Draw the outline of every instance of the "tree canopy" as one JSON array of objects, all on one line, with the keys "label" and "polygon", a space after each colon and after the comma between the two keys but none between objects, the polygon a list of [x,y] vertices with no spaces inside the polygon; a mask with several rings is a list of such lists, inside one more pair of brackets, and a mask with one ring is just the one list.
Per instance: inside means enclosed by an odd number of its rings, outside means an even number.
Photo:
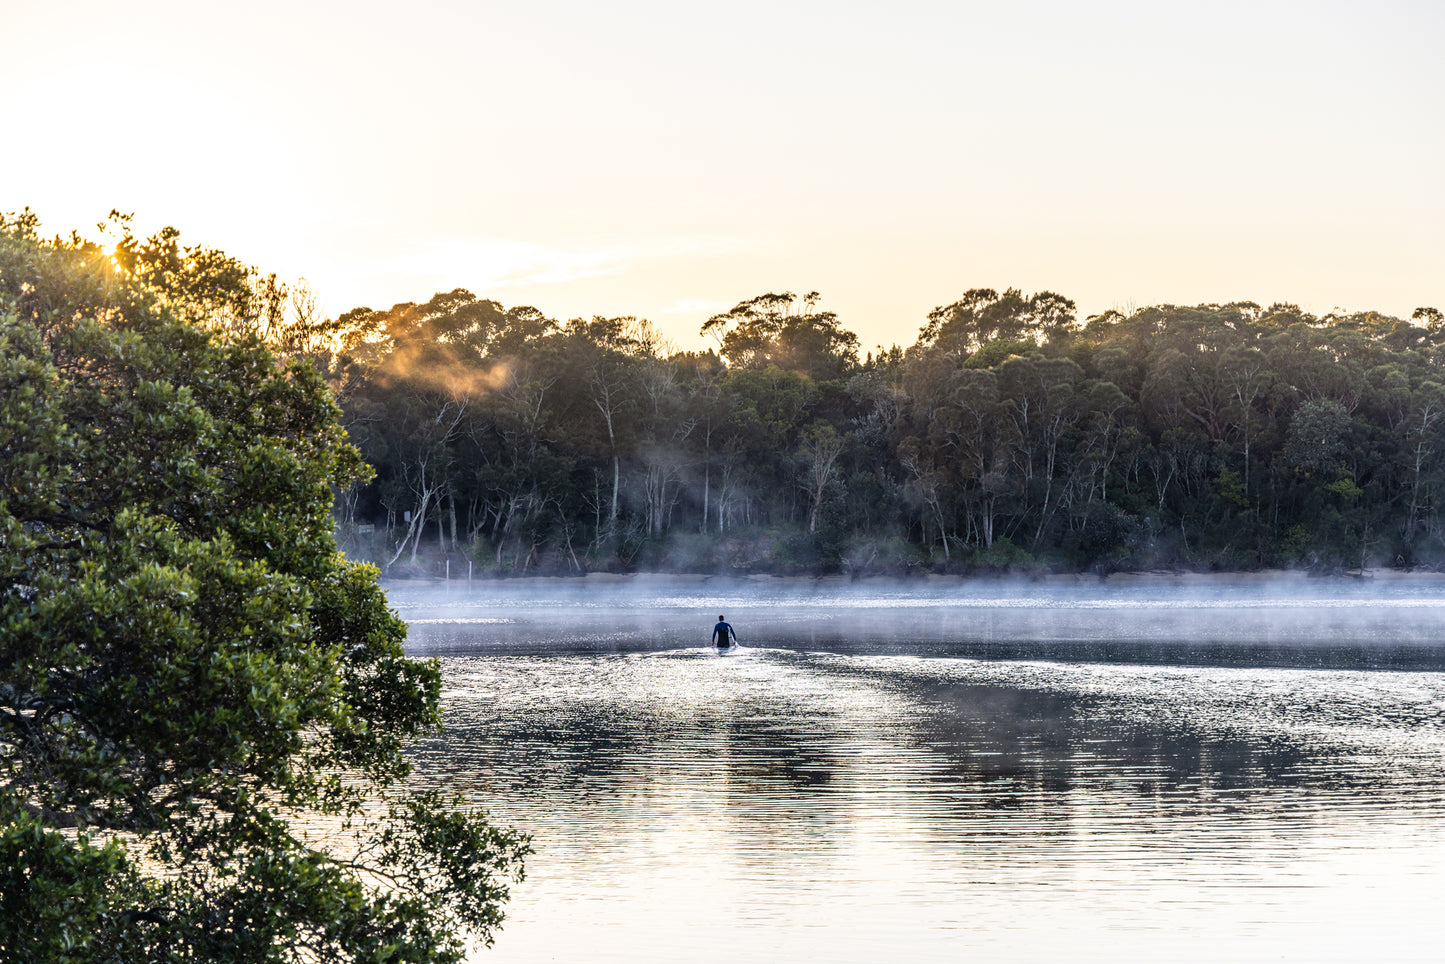
[{"label": "tree canopy", "polygon": [[[914,343],[858,358],[857,340],[815,294],[760,294],[703,323],[718,352],[672,352],[636,318],[548,321],[532,308],[506,309],[462,291],[437,296],[448,317],[487,317],[487,325],[442,327],[465,336],[389,327],[390,339],[370,341],[378,365],[345,401],[347,423],[378,478],[349,491],[340,531],[348,546],[402,572],[458,572],[463,565],[498,574],[651,568],[720,572],[866,572],[1301,567],[1325,573],[1364,565],[1445,566],[1445,423],[1440,406],[1445,329],[1436,310],[1422,307],[1408,321],[1372,312],[1314,316],[1291,304],[1156,305],[1078,320],[1073,302],[1057,293],[974,288],[929,313]],[[390,318],[419,310],[404,304],[377,314]]]},{"label": "tree canopy", "polygon": [[170,231],[141,243],[126,231],[114,251],[78,238],[43,240],[29,213],[0,221],[0,958],[41,961],[458,961],[468,939],[489,940],[528,847],[525,838],[492,826],[460,800],[407,789],[406,742],[439,727],[439,667],[404,655],[405,625],[388,609],[373,567],[346,560],[333,542],[332,491],[366,483],[369,473],[343,431],[332,394],[310,359],[281,363],[261,341],[278,285],[211,249],[181,249]]}]

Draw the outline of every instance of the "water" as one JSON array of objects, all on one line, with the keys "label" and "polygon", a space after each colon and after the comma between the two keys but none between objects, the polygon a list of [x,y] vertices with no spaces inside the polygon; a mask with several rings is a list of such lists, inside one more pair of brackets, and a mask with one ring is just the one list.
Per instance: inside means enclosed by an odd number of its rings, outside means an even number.
[{"label": "water", "polygon": [[[414,651],[443,657],[447,735],[417,748],[418,779],[467,791],[503,822],[532,832],[536,850],[495,947],[475,956],[488,961],[668,961],[1439,960],[1445,926],[1437,909],[1445,883],[1445,691],[1435,639],[1445,595],[1430,585],[1308,588],[1228,585],[1200,594],[1117,588],[801,587],[768,585],[765,590],[625,584],[585,593],[509,585],[440,597],[400,586],[391,598],[413,623]],[[729,657],[697,645],[722,610],[747,645]]]}]

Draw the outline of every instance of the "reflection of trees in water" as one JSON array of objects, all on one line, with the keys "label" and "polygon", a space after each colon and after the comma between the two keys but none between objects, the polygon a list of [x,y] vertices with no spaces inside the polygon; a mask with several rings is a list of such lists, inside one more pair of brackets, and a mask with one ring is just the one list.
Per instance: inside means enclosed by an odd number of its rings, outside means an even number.
[{"label": "reflection of trees in water", "polygon": [[[1014,787],[1015,793],[1000,795],[996,805],[1005,805],[1010,796],[1022,807],[1037,805],[1038,798],[1106,788],[1139,802],[1169,800],[1175,810],[1184,795],[1205,801],[1226,797],[1238,803],[1253,793],[1284,790],[1358,794],[1383,791],[1395,782],[1387,769],[1354,766],[1346,760],[1351,748],[1309,743],[1280,734],[1268,739],[1246,737],[1202,723],[1196,725],[1151,718],[1148,708],[1123,704],[1107,696],[1063,691],[911,678],[906,681],[907,694],[926,708],[909,727],[908,738],[938,753],[943,762],[934,779]],[[876,676],[880,685],[900,685],[882,672]]]},{"label": "reflection of trees in water", "polygon": [[766,638],[772,647],[820,649],[843,654],[944,656],[992,660],[1060,660],[1115,664],[1433,671],[1445,670],[1445,649],[1437,645],[1437,616],[1391,617],[1390,631],[1398,638],[1379,640],[1378,614],[1330,614],[1336,624],[1322,629],[1309,620],[1272,622],[1271,615],[1253,612],[1197,614],[1184,611],[1161,616],[1094,610],[953,610],[888,613],[887,617],[819,614],[806,621],[772,619],[749,627],[754,638]]},{"label": "reflection of trees in water", "polygon": [[[814,791],[826,787],[847,763],[837,754],[834,739],[814,726],[780,724],[775,718],[760,723],[751,712],[732,714],[705,712],[688,719],[623,714],[610,707],[579,703],[564,710],[535,716],[512,715],[471,719],[448,715],[445,734],[416,746],[412,755],[424,780],[504,790],[521,798],[567,792],[580,799],[617,792],[631,793],[648,784],[677,781],[679,771],[695,774],[708,771],[712,780],[744,794]],[[506,787],[489,785],[505,773]]]},{"label": "reflection of trees in water", "polygon": [[[928,807],[959,812],[1030,812],[1051,824],[1085,808],[1125,806],[1135,819],[1156,809],[1177,816],[1287,806],[1296,798],[1374,799],[1439,794],[1441,777],[1359,763],[1360,749],[1289,728],[1235,727],[1228,714],[1252,697],[1241,692],[1221,702],[1096,689],[1083,692],[1037,680],[1015,685],[948,678],[912,661],[907,672],[856,660],[780,653],[757,657],[780,673],[797,674],[831,695],[824,700],[805,694],[790,704],[783,690],[668,703],[665,689],[657,699],[617,700],[617,679],[570,682],[558,691],[547,690],[548,661],[532,659],[528,684],[501,681],[500,686],[540,684],[536,703],[492,706],[483,695],[449,703],[446,734],[415,749],[422,779],[554,806],[702,791],[716,804],[773,798],[803,804],[837,794],[863,794],[909,806],[929,793]],[[1319,718],[1300,693],[1285,692],[1269,718],[1302,722],[1345,719],[1335,706]]]}]

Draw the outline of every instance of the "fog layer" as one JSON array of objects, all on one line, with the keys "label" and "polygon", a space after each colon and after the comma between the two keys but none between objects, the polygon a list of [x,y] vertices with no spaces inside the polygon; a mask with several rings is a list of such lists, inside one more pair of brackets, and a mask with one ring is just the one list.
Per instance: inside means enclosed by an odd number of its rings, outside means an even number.
[{"label": "fog layer", "polygon": [[391,602],[411,625],[412,647],[420,652],[514,651],[603,652],[655,651],[703,647],[719,614],[733,624],[744,647],[1000,659],[1037,659],[1100,662],[1271,665],[1397,669],[1445,669],[1445,647],[1438,645],[1445,612],[1445,579],[1418,577],[1340,580],[1235,575],[1224,577],[1141,577],[1029,581],[979,581],[944,578],[920,582],[612,576],[577,579],[391,584]]}]

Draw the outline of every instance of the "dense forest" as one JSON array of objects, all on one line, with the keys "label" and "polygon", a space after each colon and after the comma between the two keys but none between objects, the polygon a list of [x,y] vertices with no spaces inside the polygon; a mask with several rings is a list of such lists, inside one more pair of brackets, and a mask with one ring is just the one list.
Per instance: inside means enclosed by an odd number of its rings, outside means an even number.
[{"label": "dense forest", "polygon": [[706,321],[715,351],[677,352],[643,319],[595,317],[560,323],[527,306],[509,309],[460,289],[382,311],[357,309],[314,328],[309,350],[338,391],[347,429],[377,474],[337,500],[342,544],[393,574],[503,574],[654,570],[724,573],[849,573],[1301,568],[1323,573],[1374,567],[1436,567],[1445,562],[1440,506],[1445,487],[1445,320],[1435,308],[1419,308],[1409,321],[1370,312],[1316,317],[1290,304],[1163,305],[1078,319],[1074,303],[1058,294],[974,289],[929,313],[912,345],[860,355],[858,340],[814,295],[764,294]]},{"label": "dense forest", "polygon": [[[1372,312],[1315,316],[1291,304],[1159,305],[1079,319],[1073,301],[1051,292],[975,289],[926,315],[912,344],[861,355],[859,341],[814,294],[761,294],[705,322],[710,351],[678,351],[645,319],[595,317],[559,322],[530,307],[508,308],[460,289],[383,310],[359,308],[325,319],[305,286],[289,286],[210,247],[182,247],[173,228],[143,239],[115,212],[107,225],[114,268],[189,325],[257,336],[282,360],[311,361],[340,401],[343,425],[375,473],[336,495],[337,538],[351,557],[377,562],[388,575],[545,574],[647,570],[731,573],[1013,572],[1297,568],[1323,573],[1383,567],[1438,568],[1445,564],[1445,315],[1419,307],[1408,321]],[[6,223],[33,236],[37,219],[27,211]]]}]

